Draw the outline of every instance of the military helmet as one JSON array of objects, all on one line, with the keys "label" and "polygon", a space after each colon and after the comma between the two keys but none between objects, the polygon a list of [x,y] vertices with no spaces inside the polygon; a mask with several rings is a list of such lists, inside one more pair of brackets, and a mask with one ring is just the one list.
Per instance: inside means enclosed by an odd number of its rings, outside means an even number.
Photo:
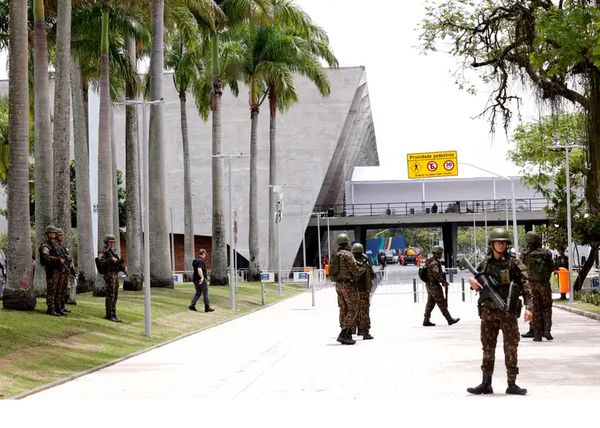
[{"label": "military helmet", "polygon": [[442,254],[444,251],[442,247],[438,245],[435,246],[434,245],[431,251],[433,252],[431,253],[438,254]]},{"label": "military helmet", "polygon": [[350,239],[347,233],[341,233],[337,235],[337,244],[340,245],[344,245],[342,244],[349,245],[350,243]]},{"label": "military helmet", "polygon": [[526,233],[526,235],[525,239],[528,246],[533,247],[539,247],[540,245],[540,238],[539,234],[534,231],[530,231]]},{"label": "military helmet", "polygon": [[106,243],[110,241],[116,241],[115,236],[112,234],[106,234],[104,237],[104,243]]},{"label": "military helmet", "polygon": [[45,231],[46,235],[48,233],[56,233],[57,231],[56,227],[54,225],[50,224],[51,225],[46,226]]},{"label": "military helmet", "polygon": [[353,253],[360,254],[364,254],[364,248],[362,244],[360,243],[355,243],[352,247],[351,252]]},{"label": "military helmet", "polygon": [[59,235],[64,235],[64,230],[63,232],[62,228],[56,228],[57,237]]},{"label": "military helmet", "polygon": [[497,227],[499,228],[494,228],[489,235],[488,244],[490,244],[494,241],[505,241],[509,246],[512,242],[512,241],[508,232],[505,228],[501,227]]}]

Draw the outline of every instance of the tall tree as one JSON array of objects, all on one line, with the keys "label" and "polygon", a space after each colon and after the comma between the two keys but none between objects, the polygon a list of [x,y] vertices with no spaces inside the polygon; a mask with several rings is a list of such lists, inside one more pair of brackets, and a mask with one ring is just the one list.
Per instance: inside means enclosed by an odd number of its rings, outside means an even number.
[{"label": "tall tree", "polygon": [[[35,145],[34,153],[35,165],[35,214],[36,248],[46,240],[44,232],[46,226],[54,222],[53,211],[54,200],[53,171],[53,157],[52,134],[50,115],[50,99],[48,69],[48,47],[45,17],[45,5],[43,0],[35,0],[33,5],[34,25],[34,101]],[[35,287],[38,294],[44,293],[46,288],[44,270],[39,262],[39,257],[36,257],[35,282]]]},{"label": "tall tree", "polygon": [[54,190],[53,200],[54,204],[53,211],[56,225],[64,230],[66,242],[70,242],[71,217],[70,172],[71,107],[70,90],[71,44],[71,15],[72,11],[71,0],[57,0],[56,50],[56,64],[54,102],[53,134],[54,140],[53,146]]},{"label": "tall tree", "polygon": [[12,0],[9,5],[10,20],[9,79],[9,130],[10,142],[9,155],[10,161],[8,197],[8,237],[9,245],[8,258],[7,285],[4,291],[3,307],[9,309],[34,310],[36,303],[32,280],[31,241],[29,221],[22,221],[29,218],[29,136],[29,132],[28,45],[27,0]]},{"label": "tall tree", "polygon": [[[150,192],[150,232],[150,247],[151,259],[150,263],[151,285],[157,287],[173,287],[170,263],[169,234],[168,227],[166,169],[165,150],[163,134],[163,125],[162,104],[152,104],[150,110],[149,154]],[[151,5],[152,43],[150,62],[150,88],[151,100],[158,100],[162,98],[162,81],[164,70],[164,0],[152,0]]]}]

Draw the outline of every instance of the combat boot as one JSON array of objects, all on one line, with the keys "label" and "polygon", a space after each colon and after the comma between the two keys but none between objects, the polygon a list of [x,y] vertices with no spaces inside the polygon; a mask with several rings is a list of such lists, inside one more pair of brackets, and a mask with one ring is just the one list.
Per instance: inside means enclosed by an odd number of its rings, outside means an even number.
[{"label": "combat boot", "polygon": [[213,312],[214,310],[213,308],[209,307],[205,307],[204,313],[205,312]]},{"label": "combat boot", "polygon": [[460,318],[455,318],[457,319],[450,318],[448,321],[448,325],[452,325],[460,321]]},{"label": "combat boot", "polygon": [[352,333],[353,335],[352,329],[346,329],[346,335],[345,335],[347,343],[346,344],[352,345],[356,343],[356,342],[352,337]]},{"label": "combat boot", "polygon": [[536,333],[533,339],[533,341],[537,342],[541,342],[542,341],[542,337],[541,333]]},{"label": "combat boot", "polygon": [[527,389],[518,387],[515,382],[509,382],[506,390],[506,394],[519,395],[526,395],[527,393]]},{"label": "combat boot", "polygon": [[55,307],[54,310],[55,313],[59,315],[57,316],[66,316],[66,313],[62,311],[63,310],[59,307]]},{"label": "combat boot", "polygon": [[116,312],[113,312],[113,314],[110,320],[111,321],[119,323],[123,322],[117,317]]},{"label": "combat boot", "polygon": [[193,311],[197,311],[196,307],[194,306],[196,305],[190,305],[188,308],[188,309]]},{"label": "combat boot", "polygon": [[48,308],[46,312],[46,314],[53,316],[59,316],[61,315],[57,313],[54,309],[50,308]]},{"label": "combat boot", "polygon": [[551,334],[549,330],[543,333],[543,337],[547,339],[548,340],[553,340],[553,336]]},{"label": "combat boot", "polygon": [[434,326],[437,324],[430,322],[430,321],[427,317],[423,322],[423,326],[429,327],[430,326]]},{"label": "combat boot", "polygon": [[368,330],[363,332],[362,333],[363,340],[371,340],[375,338],[371,335],[370,334]]},{"label": "combat boot", "polygon": [[492,377],[484,374],[482,379],[482,383],[479,385],[475,387],[471,387],[467,388],[467,392],[473,394],[477,395],[486,394],[491,394],[493,393],[492,384]]},{"label": "combat boot", "polygon": [[351,345],[355,343],[355,341],[351,339],[350,331],[346,329],[342,329],[337,339],[338,342],[342,344]]},{"label": "combat boot", "polygon": [[530,329],[527,333],[521,334],[521,337],[526,338],[531,338],[535,337],[535,333],[534,333],[533,329]]}]

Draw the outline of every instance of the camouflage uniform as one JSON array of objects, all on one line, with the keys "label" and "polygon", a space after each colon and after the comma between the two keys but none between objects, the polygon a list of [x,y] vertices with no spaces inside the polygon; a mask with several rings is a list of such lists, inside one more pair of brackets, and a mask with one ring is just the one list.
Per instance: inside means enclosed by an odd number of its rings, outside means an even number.
[{"label": "camouflage uniform", "polygon": [[[55,243],[54,239],[47,238],[45,242],[40,245],[39,250],[40,261],[46,272],[46,280],[47,288],[46,293],[47,313],[51,315],[61,315],[60,311],[56,310],[60,307],[59,285],[61,272],[63,265],[63,260],[58,252],[57,243]],[[56,233],[54,230],[52,233]]]},{"label": "camouflage uniform", "polygon": [[57,253],[60,255],[64,262],[61,266],[58,276],[59,278],[57,288],[57,300],[56,305],[63,314],[66,314],[67,310],[64,305],[68,299],[68,293],[70,273],[69,265],[72,261],[69,254],[69,251],[64,241],[60,241],[59,236],[63,235],[62,229],[58,228],[57,231],[57,239],[55,243]]},{"label": "camouflage uniform", "polygon": [[[527,266],[529,274],[529,281],[533,297],[533,305],[536,309],[533,319],[532,324],[534,340],[541,341],[542,333],[549,338],[552,324],[552,293],[550,281],[551,274],[556,269],[550,252],[541,248],[535,248],[524,251],[521,255],[521,259],[524,265]],[[544,265],[542,271],[540,271],[540,265]]]},{"label": "camouflage uniform", "polygon": [[357,279],[358,293],[358,308],[357,319],[355,324],[358,328],[358,335],[368,335],[371,326],[369,313],[370,307],[370,296],[373,284],[373,280],[375,277],[375,273],[368,257],[363,254],[353,254],[359,266],[365,269],[365,273]]},{"label": "camouflage uniform", "polygon": [[428,297],[425,308],[424,319],[424,326],[435,325],[429,321],[433,310],[436,304],[447,321],[450,325],[455,323],[448,310],[448,302],[444,296],[443,287],[447,287],[448,283],[443,272],[440,259],[432,257],[425,261],[425,266],[427,270],[427,279],[426,286]]},{"label": "camouflage uniform", "polygon": [[[121,321],[117,318],[116,311],[116,304],[118,296],[119,283],[118,280],[118,272],[121,271],[125,272],[123,261],[112,249],[106,245],[99,253],[98,259],[105,273],[103,275],[106,287],[105,307],[106,313],[105,318],[112,321]],[[105,244],[107,244],[107,240],[105,237]],[[118,260],[114,262],[113,258]]]},{"label": "camouflage uniform", "polygon": [[526,266],[519,260],[513,257],[506,251],[498,261],[491,254],[480,265],[476,271],[491,274],[499,280],[500,286],[497,292],[505,301],[508,299],[511,282],[514,282],[509,311],[505,312],[492,306],[491,301],[485,300],[481,303],[480,314],[481,320],[480,335],[483,351],[482,369],[483,375],[491,378],[494,370],[496,344],[499,331],[503,332],[505,363],[507,371],[507,379],[509,384],[514,383],[519,372],[517,364],[517,350],[520,337],[518,326],[518,319],[520,315],[522,303],[518,296],[522,295],[527,309],[533,311],[533,299]]}]

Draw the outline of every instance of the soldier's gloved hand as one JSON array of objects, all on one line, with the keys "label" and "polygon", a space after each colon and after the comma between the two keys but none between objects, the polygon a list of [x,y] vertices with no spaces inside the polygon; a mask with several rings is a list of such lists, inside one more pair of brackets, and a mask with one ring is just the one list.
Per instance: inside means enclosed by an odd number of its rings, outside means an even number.
[{"label": "soldier's gloved hand", "polygon": [[483,286],[474,278],[470,278],[469,280],[470,288],[473,290],[478,290],[476,291],[483,289]]},{"label": "soldier's gloved hand", "polygon": [[524,318],[525,322],[528,322],[533,320],[533,312],[530,310],[526,309],[524,314]]}]

